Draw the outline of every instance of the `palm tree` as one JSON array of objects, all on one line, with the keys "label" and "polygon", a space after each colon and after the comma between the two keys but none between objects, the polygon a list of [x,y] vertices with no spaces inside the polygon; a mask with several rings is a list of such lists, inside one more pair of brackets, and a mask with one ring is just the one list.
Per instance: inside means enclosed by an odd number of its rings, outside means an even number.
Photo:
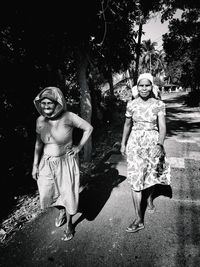
[{"label": "palm tree", "polygon": [[158,78],[162,80],[163,80],[163,79],[165,75],[166,69],[167,65],[166,67],[166,61],[165,59],[166,55],[164,51],[163,50],[159,50],[158,52],[157,50],[157,58],[154,70],[154,75]]},{"label": "palm tree", "polygon": [[142,43],[142,48],[141,65],[141,72],[148,72],[152,73],[152,72],[154,69],[155,63],[157,60],[157,53],[158,53],[155,47],[157,44],[157,42],[151,42],[151,39],[147,39],[149,40],[144,40]]}]

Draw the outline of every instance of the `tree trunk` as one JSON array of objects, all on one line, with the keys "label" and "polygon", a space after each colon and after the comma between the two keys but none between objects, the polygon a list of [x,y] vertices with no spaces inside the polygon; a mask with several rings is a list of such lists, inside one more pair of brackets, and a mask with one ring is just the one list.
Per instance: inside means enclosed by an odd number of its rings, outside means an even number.
[{"label": "tree trunk", "polygon": [[133,82],[131,76],[130,69],[127,69],[126,73],[126,77],[128,82],[127,83],[131,89],[133,86]]},{"label": "tree trunk", "polygon": [[110,93],[112,100],[114,97],[114,88],[113,81],[112,70],[109,66],[108,75],[108,81],[110,89]]},{"label": "tree trunk", "polygon": [[[87,81],[87,75],[88,59],[87,50],[82,47],[77,47],[76,53],[77,73],[77,78],[80,89],[80,105],[81,117],[85,120],[91,124],[92,108],[91,102],[91,98],[89,88]],[[90,137],[84,147],[84,161],[88,161],[87,162],[91,160],[92,150],[92,138]]]},{"label": "tree trunk", "polygon": [[138,40],[136,48],[136,64],[135,71],[134,80],[134,84],[136,84],[138,76],[139,65],[140,53],[141,41],[142,33],[142,29],[143,25],[141,22],[139,25],[138,36]]}]

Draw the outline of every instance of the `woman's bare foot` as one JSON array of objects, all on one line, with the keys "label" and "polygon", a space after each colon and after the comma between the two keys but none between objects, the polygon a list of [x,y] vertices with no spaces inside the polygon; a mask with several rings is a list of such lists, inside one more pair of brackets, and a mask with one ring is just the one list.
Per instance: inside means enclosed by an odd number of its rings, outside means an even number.
[{"label": "woman's bare foot", "polygon": [[151,200],[147,202],[147,209],[149,213],[154,213],[155,211],[155,207],[152,200]]}]

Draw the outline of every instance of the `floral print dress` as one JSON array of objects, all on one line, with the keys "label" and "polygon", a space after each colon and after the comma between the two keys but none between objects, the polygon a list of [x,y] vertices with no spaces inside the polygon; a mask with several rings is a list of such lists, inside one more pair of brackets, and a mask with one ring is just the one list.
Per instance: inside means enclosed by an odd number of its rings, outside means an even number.
[{"label": "floral print dress", "polygon": [[133,190],[138,191],[143,190],[152,186],[156,184],[170,185],[170,167],[166,157],[165,153],[160,157],[153,157],[152,153],[155,148],[157,144],[159,135],[157,122],[158,116],[161,113],[165,114],[165,105],[163,101],[154,98],[150,99],[146,102],[144,102],[139,98],[137,98],[129,102],[128,102],[126,110],[126,117],[132,118],[133,124],[131,132],[129,136],[126,148],[127,160],[127,178],[130,185]]}]

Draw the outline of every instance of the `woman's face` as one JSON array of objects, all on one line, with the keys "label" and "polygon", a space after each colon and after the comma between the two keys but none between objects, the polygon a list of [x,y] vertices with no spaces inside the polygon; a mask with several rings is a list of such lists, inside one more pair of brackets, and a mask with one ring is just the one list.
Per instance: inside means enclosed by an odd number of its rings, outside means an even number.
[{"label": "woman's face", "polygon": [[138,91],[139,95],[143,98],[147,98],[149,97],[152,90],[152,86],[151,82],[147,79],[141,79],[139,82],[137,88],[138,86]]},{"label": "woman's face", "polygon": [[56,102],[51,100],[47,98],[43,98],[45,99],[42,99],[40,103],[41,107],[41,109],[44,111],[42,112],[48,116],[51,116],[54,112],[56,106]]}]

